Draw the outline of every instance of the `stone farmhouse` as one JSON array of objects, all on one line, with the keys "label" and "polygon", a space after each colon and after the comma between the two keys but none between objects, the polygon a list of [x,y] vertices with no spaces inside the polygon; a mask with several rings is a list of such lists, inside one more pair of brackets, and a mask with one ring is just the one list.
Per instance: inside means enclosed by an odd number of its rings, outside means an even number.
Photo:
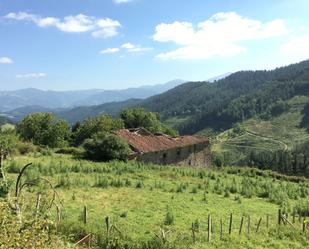
[{"label": "stone farmhouse", "polygon": [[154,134],[142,128],[136,129],[124,129],[116,131],[114,133],[125,140],[130,146],[133,153],[130,157],[130,159],[140,161],[146,163],[152,163],[164,165],[166,164],[183,165],[195,167],[211,167],[211,149],[209,138],[202,136],[188,136],[172,137],[162,134]]}]

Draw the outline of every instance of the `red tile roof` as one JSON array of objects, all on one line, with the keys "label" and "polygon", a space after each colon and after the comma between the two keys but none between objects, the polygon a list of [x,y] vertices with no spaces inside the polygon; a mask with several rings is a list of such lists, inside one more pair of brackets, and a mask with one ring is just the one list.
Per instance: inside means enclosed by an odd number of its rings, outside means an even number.
[{"label": "red tile roof", "polygon": [[179,148],[191,145],[199,144],[209,142],[209,140],[207,137],[197,136],[182,136],[174,138],[166,135],[160,134],[153,134],[142,128],[137,129],[124,129],[113,132],[120,137],[126,140],[131,147],[132,147],[135,152],[140,153],[146,153],[153,152],[162,151],[174,148]]}]

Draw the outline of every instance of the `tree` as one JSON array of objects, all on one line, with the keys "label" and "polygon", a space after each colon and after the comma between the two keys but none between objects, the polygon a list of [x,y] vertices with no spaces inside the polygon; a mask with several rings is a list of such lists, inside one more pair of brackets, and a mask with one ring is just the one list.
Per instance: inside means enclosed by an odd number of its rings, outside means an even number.
[{"label": "tree", "polygon": [[68,144],[68,140],[70,136],[70,131],[69,126],[66,121],[56,118],[54,114],[48,113],[32,113],[23,119],[17,126],[17,131],[21,138],[25,141],[30,141],[37,145],[42,145],[52,147],[52,148],[64,146]]},{"label": "tree", "polygon": [[125,109],[121,112],[120,116],[124,123],[125,127],[125,128],[129,129],[130,128],[137,128],[142,127],[153,133],[162,133],[167,134],[173,136],[177,136],[178,132],[175,130],[169,127],[162,125],[160,121],[159,116],[157,113],[145,111],[143,108],[136,108],[134,109]]},{"label": "tree", "polygon": [[123,121],[126,128],[137,128],[142,127],[150,131],[151,132],[159,132],[161,128],[161,124],[157,113],[149,112],[146,111],[142,108],[137,108],[135,109],[125,109],[121,112],[120,116]]},{"label": "tree", "polygon": [[93,135],[91,139],[86,139],[83,146],[85,149],[85,158],[97,161],[122,160],[126,160],[128,157],[131,151],[128,144],[122,139],[115,135],[105,132],[100,132],[94,135]]},{"label": "tree", "polygon": [[6,130],[8,131],[0,131],[0,150],[10,153],[16,146],[18,142],[18,139],[14,131],[10,130]]},{"label": "tree", "polygon": [[83,124],[75,124],[72,130],[73,132],[73,140],[74,145],[78,146],[82,144],[85,140],[90,138],[95,134],[101,132],[108,132],[110,131],[124,128],[123,120],[119,119],[113,119],[111,116],[107,115],[103,115],[92,118],[89,118],[82,123]]}]

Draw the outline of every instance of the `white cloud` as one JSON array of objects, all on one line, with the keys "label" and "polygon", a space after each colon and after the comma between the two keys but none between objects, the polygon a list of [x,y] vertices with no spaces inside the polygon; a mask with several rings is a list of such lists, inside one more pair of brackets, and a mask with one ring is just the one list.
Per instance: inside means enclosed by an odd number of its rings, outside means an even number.
[{"label": "white cloud", "polygon": [[24,79],[37,78],[42,78],[47,76],[47,74],[43,73],[30,73],[28,74],[22,74],[16,75],[16,78],[20,79]]},{"label": "white cloud", "polygon": [[139,45],[135,45],[131,43],[126,43],[122,45],[121,48],[123,48],[127,50],[127,52],[133,53],[134,52],[145,52],[150,50],[153,48],[146,47],[142,47]]},{"label": "white cloud", "polygon": [[113,20],[109,18],[102,18],[100,19],[82,14],[79,14],[75,16],[67,16],[62,19],[64,20],[54,17],[42,17],[38,15],[31,14],[24,12],[19,12],[17,13],[10,13],[5,16],[5,18],[19,21],[26,21],[35,23],[38,27],[55,27],[63,32],[76,33],[91,32],[93,37],[101,37],[105,38],[114,36],[118,34],[118,28],[122,26],[117,20]]},{"label": "white cloud", "polygon": [[121,46],[122,48],[131,49],[136,48],[134,47],[136,46],[131,43],[126,43]]},{"label": "white cloud", "polygon": [[127,3],[132,1],[134,0],[113,0],[114,3],[117,4]]},{"label": "white cloud", "polygon": [[297,62],[304,60],[309,59],[309,34],[305,35],[291,38],[288,42],[280,46],[280,51],[284,56],[290,63]]},{"label": "white cloud", "polygon": [[264,39],[281,36],[287,33],[283,20],[277,19],[269,22],[263,23],[261,21],[249,19],[241,16],[234,12],[229,12],[225,13],[217,13],[207,20],[196,25],[188,22],[181,22],[177,21],[169,24],[163,23],[156,26],[156,31],[153,37],[154,40],[160,42],[170,42],[174,43],[180,47],[178,49],[159,54],[157,57],[165,59],[208,59],[217,56],[232,56],[240,53],[246,51],[246,49],[240,42],[252,40]]},{"label": "white cloud", "polygon": [[121,50],[118,48],[108,48],[99,52],[102,54],[110,54],[119,52]]},{"label": "white cloud", "polygon": [[99,52],[102,54],[108,54],[120,52],[121,50],[125,50],[128,53],[134,53],[145,52],[151,50],[152,50],[152,48],[146,47],[141,47],[140,45],[136,45],[128,42],[123,44],[118,48],[108,48],[101,51]]},{"label": "white cloud", "polygon": [[12,59],[7,57],[0,57],[0,64],[13,64],[14,63]]}]

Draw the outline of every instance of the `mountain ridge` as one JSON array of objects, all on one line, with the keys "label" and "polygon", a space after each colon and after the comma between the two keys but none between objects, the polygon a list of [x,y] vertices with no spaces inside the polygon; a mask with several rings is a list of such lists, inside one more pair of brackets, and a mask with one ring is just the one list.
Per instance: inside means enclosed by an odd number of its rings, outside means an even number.
[{"label": "mountain ridge", "polygon": [[44,90],[33,88],[28,88],[10,91],[0,91],[0,112],[5,112],[14,110],[18,108],[30,106],[40,106],[43,108],[71,108],[84,105],[87,106],[103,104],[108,102],[123,101],[133,98],[146,98],[163,92],[185,82],[182,80],[174,80],[163,84],[147,85],[139,87],[116,90],[109,90],[97,89],[64,91]]}]

